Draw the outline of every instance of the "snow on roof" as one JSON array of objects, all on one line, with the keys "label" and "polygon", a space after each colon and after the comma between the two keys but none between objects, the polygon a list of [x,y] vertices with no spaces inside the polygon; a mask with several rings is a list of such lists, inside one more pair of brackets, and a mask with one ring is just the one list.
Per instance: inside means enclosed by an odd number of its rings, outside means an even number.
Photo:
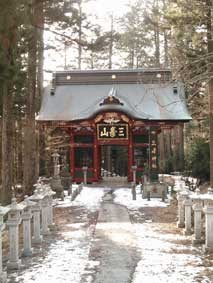
[{"label": "snow on roof", "polygon": [[[148,120],[156,120],[163,121],[167,120],[176,121],[189,121],[191,117],[188,112],[185,99],[184,87],[182,83],[178,82],[171,82],[146,84],[140,83],[114,83],[100,84],[96,83],[92,84],[87,84],[82,82],[81,84],[56,84],[52,90],[50,86],[46,88],[43,96],[41,108],[36,120],[41,121],[71,121],[88,119],[103,111],[116,111],[123,112],[135,119]],[[119,104],[111,104],[107,105],[102,103],[109,95],[112,92],[121,103]]]}]

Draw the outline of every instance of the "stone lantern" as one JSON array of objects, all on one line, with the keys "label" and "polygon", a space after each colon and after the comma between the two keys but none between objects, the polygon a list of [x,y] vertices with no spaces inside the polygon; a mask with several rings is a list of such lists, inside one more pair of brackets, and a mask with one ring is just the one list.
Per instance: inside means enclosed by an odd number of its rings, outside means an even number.
[{"label": "stone lantern", "polygon": [[4,220],[4,215],[5,215],[9,212],[10,208],[2,206],[0,206],[0,282],[5,283],[7,282],[7,273],[5,272],[3,272],[2,257],[2,231],[3,231],[5,227]]},{"label": "stone lantern", "polygon": [[10,208],[8,215],[7,225],[9,229],[9,259],[7,264],[7,268],[10,269],[19,269],[21,264],[21,262],[19,258],[19,224],[20,224],[22,220],[21,215],[22,215],[22,211],[26,208],[26,205],[22,203],[18,204],[15,197],[13,196],[11,205],[9,206]]},{"label": "stone lantern", "polygon": [[52,155],[54,168],[54,175],[53,173],[54,177],[59,176],[60,171],[59,168],[59,159],[60,155],[56,152],[55,151]]},{"label": "stone lantern", "polygon": [[29,199],[36,203],[32,208],[33,216],[33,232],[34,232],[32,241],[37,244],[42,242],[41,230],[40,217],[41,206],[41,202],[44,197],[43,195],[39,194],[38,190],[35,190],[33,195],[29,197]]},{"label": "stone lantern", "polygon": [[23,225],[23,246],[24,246],[22,254],[24,256],[30,256],[32,255],[31,238],[31,226],[32,210],[36,203],[32,201],[27,197],[29,196],[25,196],[25,200],[23,202],[26,206],[23,211],[22,215]]}]

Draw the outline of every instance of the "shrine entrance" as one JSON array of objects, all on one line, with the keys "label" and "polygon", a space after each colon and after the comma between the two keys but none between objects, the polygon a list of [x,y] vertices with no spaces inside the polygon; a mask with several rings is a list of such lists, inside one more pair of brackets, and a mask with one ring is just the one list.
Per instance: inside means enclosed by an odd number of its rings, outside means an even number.
[{"label": "shrine entrance", "polygon": [[114,145],[102,145],[101,148],[101,176],[104,177],[127,177],[128,175],[128,146]]}]

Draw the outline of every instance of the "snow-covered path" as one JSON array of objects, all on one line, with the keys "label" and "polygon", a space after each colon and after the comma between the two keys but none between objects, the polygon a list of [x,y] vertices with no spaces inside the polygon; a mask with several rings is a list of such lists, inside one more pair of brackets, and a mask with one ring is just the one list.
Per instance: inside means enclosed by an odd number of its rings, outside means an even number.
[{"label": "snow-covered path", "polygon": [[21,270],[8,273],[8,283],[20,282],[25,283],[139,283],[156,283],[160,282],[171,283],[213,283],[213,255],[203,254],[201,247],[193,248],[191,244],[191,236],[184,236],[181,229],[176,227],[176,206],[171,207],[159,200],[144,201],[137,189],[137,201],[132,200],[131,190],[127,188],[115,190],[113,194],[114,199],[102,198],[110,189],[86,187],[72,203],[68,196],[64,202],[60,202],[55,210],[56,231],[45,238],[42,245],[35,247],[33,257],[24,259]]},{"label": "snow-covered path", "polygon": [[96,267],[96,271],[94,274],[92,283],[106,283],[119,282],[126,283],[131,282],[131,278],[136,266],[138,258],[135,248],[136,246],[136,238],[133,232],[133,228],[129,218],[128,212],[125,207],[107,202],[102,204],[94,237],[90,252],[90,257],[97,262],[98,260],[100,264]]}]

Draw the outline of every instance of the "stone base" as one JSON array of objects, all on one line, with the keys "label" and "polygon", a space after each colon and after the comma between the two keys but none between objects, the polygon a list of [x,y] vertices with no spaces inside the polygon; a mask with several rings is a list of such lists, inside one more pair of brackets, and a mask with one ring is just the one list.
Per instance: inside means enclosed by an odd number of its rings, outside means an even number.
[{"label": "stone base", "polygon": [[200,239],[193,239],[192,242],[193,247],[194,246],[199,245],[204,243],[204,240]]},{"label": "stone base", "polygon": [[38,244],[42,243],[43,239],[42,235],[39,239],[35,239],[33,236],[32,241],[33,244]]},{"label": "stone base", "polygon": [[213,247],[208,247],[205,245],[207,244],[203,245],[203,251],[206,253],[213,253]]},{"label": "stone base", "polygon": [[57,198],[61,198],[63,201],[63,186],[61,184],[61,179],[58,177],[53,177],[51,181],[51,189],[56,192],[56,196]]},{"label": "stone base", "polygon": [[178,222],[177,223],[177,227],[180,228],[184,228],[185,226],[186,225]]},{"label": "stone base", "polygon": [[41,234],[45,236],[50,234],[50,230],[49,229],[43,232],[42,230],[41,233]]},{"label": "stone base", "polygon": [[143,191],[142,198],[144,199],[148,197],[149,193],[151,198],[163,198],[163,199],[167,198],[167,186],[164,184],[157,182],[150,182],[152,183],[147,183],[143,185]]},{"label": "stone base", "polygon": [[31,257],[33,253],[32,250],[24,251],[23,249],[22,256],[25,257]]},{"label": "stone base", "polygon": [[50,230],[50,231],[54,231],[57,230],[55,224],[56,223],[53,223],[49,225],[48,226]]},{"label": "stone base", "polygon": [[192,231],[190,230],[184,230],[184,235],[188,236],[191,235],[192,235]]},{"label": "stone base", "polygon": [[0,283],[6,283],[7,281],[7,273],[6,272],[2,272],[1,274],[0,272]]},{"label": "stone base", "polygon": [[20,260],[13,262],[9,261],[7,264],[7,269],[10,270],[16,270],[20,269],[21,265],[21,260]]}]

